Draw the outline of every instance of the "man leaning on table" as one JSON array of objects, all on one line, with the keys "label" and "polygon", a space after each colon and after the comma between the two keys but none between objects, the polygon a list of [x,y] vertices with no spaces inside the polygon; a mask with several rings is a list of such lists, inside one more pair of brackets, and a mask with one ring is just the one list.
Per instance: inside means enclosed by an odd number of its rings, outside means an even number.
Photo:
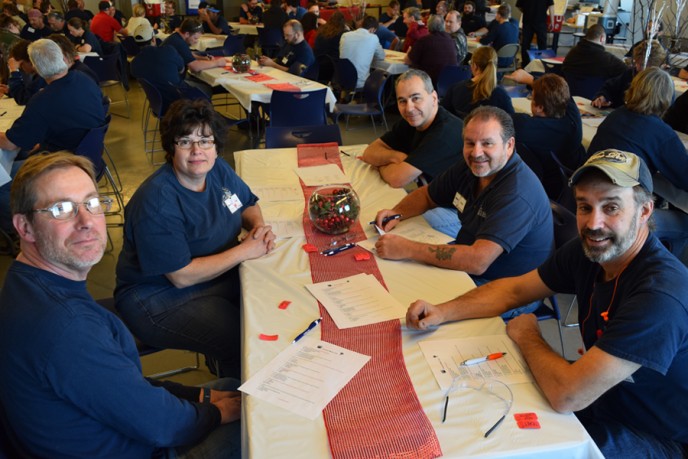
[{"label": "man leaning on table", "polygon": [[19,171],[12,189],[13,222],[21,241],[21,252],[9,268],[0,297],[0,348],[13,351],[0,354],[0,401],[14,438],[31,457],[104,457],[137,458],[240,457],[240,396],[236,391],[217,391],[215,387],[236,388],[237,380],[218,380],[209,388],[188,387],[177,383],[147,380],[143,376],[134,338],[119,318],[95,302],[86,289],[86,279],[91,267],[102,259],[107,239],[105,216],[113,200],[99,195],[91,163],[88,159],[65,152],[52,154],[31,156]]},{"label": "man leaning on table", "polygon": [[[181,24],[178,30],[165,39],[162,46],[169,46],[175,49],[182,59],[187,69],[192,72],[199,72],[203,70],[219,67],[224,67],[226,63],[225,57],[216,58],[195,53],[190,49],[197,44],[203,32],[203,26],[196,18],[186,18]],[[202,90],[209,96],[212,94],[212,88],[203,82],[192,78],[187,78],[187,83]]]},{"label": "man leaning on table", "polygon": [[[553,225],[549,201],[539,180],[515,152],[514,126],[511,117],[501,109],[489,106],[475,108],[466,118],[463,133],[463,159],[457,159],[454,165],[427,185],[419,188],[402,199],[394,208],[379,211],[376,217],[377,225],[387,232],[393,229],[400,220],[383,223],[384,218],[399,214],[403,220],[422,214],[439,206],[456,208],[461,225],[455,243],[447,245],[432,245],[408,240],[391,232],[380,237],[376,244],[378,256],[387,259],[410,259],[439,267],[466,271],[478,285],[500,278],[522,274],[536,267],[550,255],[553,247]],[[529,305],[528,312],[538,305]]]},{"label": "man leaning on table", "polygon": [[463,122],[440,106],[430,78],[426,73],[420,70],[412,69],[399,76],[395,83],[398,109],[403,119],[395,123],[390,131],[374,141],[367,147],[360,159],[369,164],[378,167],[381,178],[391,186],[397,188],[404,187],[422,176],[422,180],[429,182],[461,158],[461,148],[459,140],[463,126]]},{"label": "man leaning on table", "polygon": [[521,350],[538,384],[554,409],[563,412],[574,411],[607,458],[681,458],[682,444],[688,443],[688,311],[688,270],[652,235],[653,185],[649,170],[637,155],[616,150],[604,150],[592,156],[571,178],[577,203],[577,220],[580,237],[570,241],[537,269],[518,277],[498,280],[445,303],[433,305],[418,299],[409,308],[406,319],[409,327],[424,330],[448,321],[494,316],[522,304],[550,296],[555,292],[575,293],[578,301],[580,328],[586,352],[576,363],[569,363],[553,351],[541,337],[535,316],[523,315],[508,322],[507,332]]},{"label": "man leaning on table", "polygon": [[287,72],[291,71],[295,72],[299,71],[294,64],[300,64],[308,67],[316,61],[312,50],[308,44],[304,39],[303,27],[298,20],[292,19],[286,22],[283,26],[283,32],[285,44],[280,50],[274,60],[264,55],[259,58],[259,65],[271,67]]}]

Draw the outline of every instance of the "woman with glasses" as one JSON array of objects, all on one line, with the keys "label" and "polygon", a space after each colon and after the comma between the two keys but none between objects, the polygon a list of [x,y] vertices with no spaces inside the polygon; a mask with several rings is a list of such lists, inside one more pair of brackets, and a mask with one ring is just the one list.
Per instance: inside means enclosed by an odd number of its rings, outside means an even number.
[{"label": "woman with glasses", "polygon": [[486,105],[498,107],[512,115],[514,111],[510,96],[498,83],[497,72],[497,64],[498,60],[496,51],[491,46],[484,46],[477,49],[473,54],[469,63],[472,75],[471,79],[459,82],[451,87],[441,103],[444,108],[462,119],[476,107]]},{"label": "woman with glasses", "polygon": [[[269,226],[265,226],[257,198],[224,160],[217,157],[223,146],[226,134],[224,122],[207,100],[183,100],[172,103],[161,123],[161,142],[166,154],[166,163],[145,181],[133,195],[125,210],[124,240],[116,271],[117,281],[115,296],[117,309],[136,337],[145,343],[158,348],[184,349],[204,353],[219,376],[240,377],[239,277],[237,267],[242,261],[261,257],[273,250],[275,237]],[[249,233],[239,239],[242,227]]]}]

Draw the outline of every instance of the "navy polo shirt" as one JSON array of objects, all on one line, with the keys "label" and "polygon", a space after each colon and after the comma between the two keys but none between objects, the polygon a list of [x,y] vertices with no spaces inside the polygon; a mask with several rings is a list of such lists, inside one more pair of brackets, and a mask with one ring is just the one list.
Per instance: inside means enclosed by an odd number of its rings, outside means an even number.
[{"label": "navy polo shirt", "polygon": [[456,244],[471,245],[478,239],[489,240],[501,246],[504,251],[480,277],[490,280],[524,274],[538,267],[551,253],[554,246],[552,217],[548,198],[539,180],[515,152],[505,166],[497,173],[490,184],[476,196],[478,181],[464,160],[460,161],[429,184],[428,191],[431,199],[441,207],[456,207],[462,225],[456,240]]},{"label": "navy polo shirt", "polygon": [[171,35],[164,41],[162,46],[170,46],[174,48],[182,58],[185,66],[191,62],[195,60],[195,59],[188,44],[184,40],[182,36],[176,32]]}]

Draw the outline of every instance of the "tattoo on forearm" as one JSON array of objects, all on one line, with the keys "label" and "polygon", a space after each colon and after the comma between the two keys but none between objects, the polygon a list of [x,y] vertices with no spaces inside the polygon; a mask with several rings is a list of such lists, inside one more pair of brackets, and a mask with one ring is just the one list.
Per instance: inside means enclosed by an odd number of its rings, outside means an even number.
[{"label": "tattoo on forearm", "polygon": [[437,247],[429,247],[429,251],[435,254],[436,259],[442,261],[448,260],[452,258],[453,254],[456,250],[456,248],[450,247],[445,247],[439,246]]}]

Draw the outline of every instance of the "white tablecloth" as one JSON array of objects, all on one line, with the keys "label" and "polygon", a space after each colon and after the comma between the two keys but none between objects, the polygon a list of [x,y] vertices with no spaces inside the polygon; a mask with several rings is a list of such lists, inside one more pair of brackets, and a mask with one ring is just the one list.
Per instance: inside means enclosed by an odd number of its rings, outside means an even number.
[{"label": "white tablecloth", "polygon": [[[494,423],[499,416],[485,412],[482,396],[468,392],[454,397],[446,423],[441,422],[443,396],[418,346],[418,341],[506,333],[502,319],[492,318],[448,324],[430,333],[409,332],[402,324],[403,350],[406,366],[420,401],[437,434],[445,457],[576,458],[603,457],[575,416],[555,413],[533,384],[513,385],[514,405],[503,425],[488,438],[483,438],[485,424]],[[308,259],[301,247],[306,238],[300,237],[281,242],[273,253],[263,258],[241,263],[242,297],[243,379],[250,377],[277,355],[318,314],[317,303],[303,287],[311,281]],[[245,457],[266,458],[326,458],[330,455],[323,418],[311,421],[246,395],[243,401],[243,453]],[[421,298],[434,302],[446,300],[471,288],[473,283],[465,273],[431,267],[415,263],[378,260],[379,267],[391,294],[404,305]],[[300,186],[293,169],[297,167],[296,149],[245,150],[235,153],[237,171],[250,186],[285,185]],[[405,195],[404,191],[391,188],[382,182],[376,170],[354,158],[363,148],[342,147],[351,157],[341,156],[345,171],[361,200],[361,222],[371,221],[378,209],[391,207]],[[266,218],[302,215],[304,202],[272,203],[260,201]],[[513,418],[513,412],[537,412],[542,430],[519,430]],[[279,334],[279,341],[270,342],[258,340],[259,333]],[[277,310],[277,306],[284,299],[292,302],[286,311]],[[364,224],[371,236],[373,230]]]},{"label": "white tablecloth", "polygon": [[[198,42],[192,49],[203,52],[211,48],[215,48],[222,47],[227,36],[225,35],[206,34],[202,34]],[[162,32],[158,32],[156,37],[163,41],[172,34],[169,34]]]},{"label": "white tablecloth", "polygon": [[229,22],[230,27],[234,30],[239,34],[244,35],[258,35],[258,27],[263,28],[263,24],[242,24],[238,22]]},{"label": "white tablecloth", "polygon": [[251,102],[269,103],[273,90],[264,84],[290,83],[298,87],[302,91],[313,91],[327,87],[326,102],[332,112],[337,101],[330,87],[271,67],[259,67],[256,62],[252,62],[252,69],[259,73],[269,75],[273,79],[261,82],[256,82],[246,79],[252,75],[247,73],[243,74],[237,74],[222,68],[215,68],[202,71],[194,75],[212,86],[221,86],[234,96],[247,111],[251,112]]},{"label": "white tablecloth", "polygon": [[385,50],[385,59],[382,61],[374,61],[373,66],[380,69],[384,70],[392,75],[397,75],[403,73],[410,68],[404,61],[406,53],[398,51],[389,50]]},{"label": "white tablecloth", "polygon": [[[16,119],[20,117],[24,110],[25,106],[17,105],[13,98],[5,97],[0,97],[0,132],[5,132],[10,128]],[[10,174],[13,162],[18,153],[18,150],[13,151],[9,150],[0,149],[0,167],[4,170],[0,172],[0,186],[1,186],[10,181]]]}]

